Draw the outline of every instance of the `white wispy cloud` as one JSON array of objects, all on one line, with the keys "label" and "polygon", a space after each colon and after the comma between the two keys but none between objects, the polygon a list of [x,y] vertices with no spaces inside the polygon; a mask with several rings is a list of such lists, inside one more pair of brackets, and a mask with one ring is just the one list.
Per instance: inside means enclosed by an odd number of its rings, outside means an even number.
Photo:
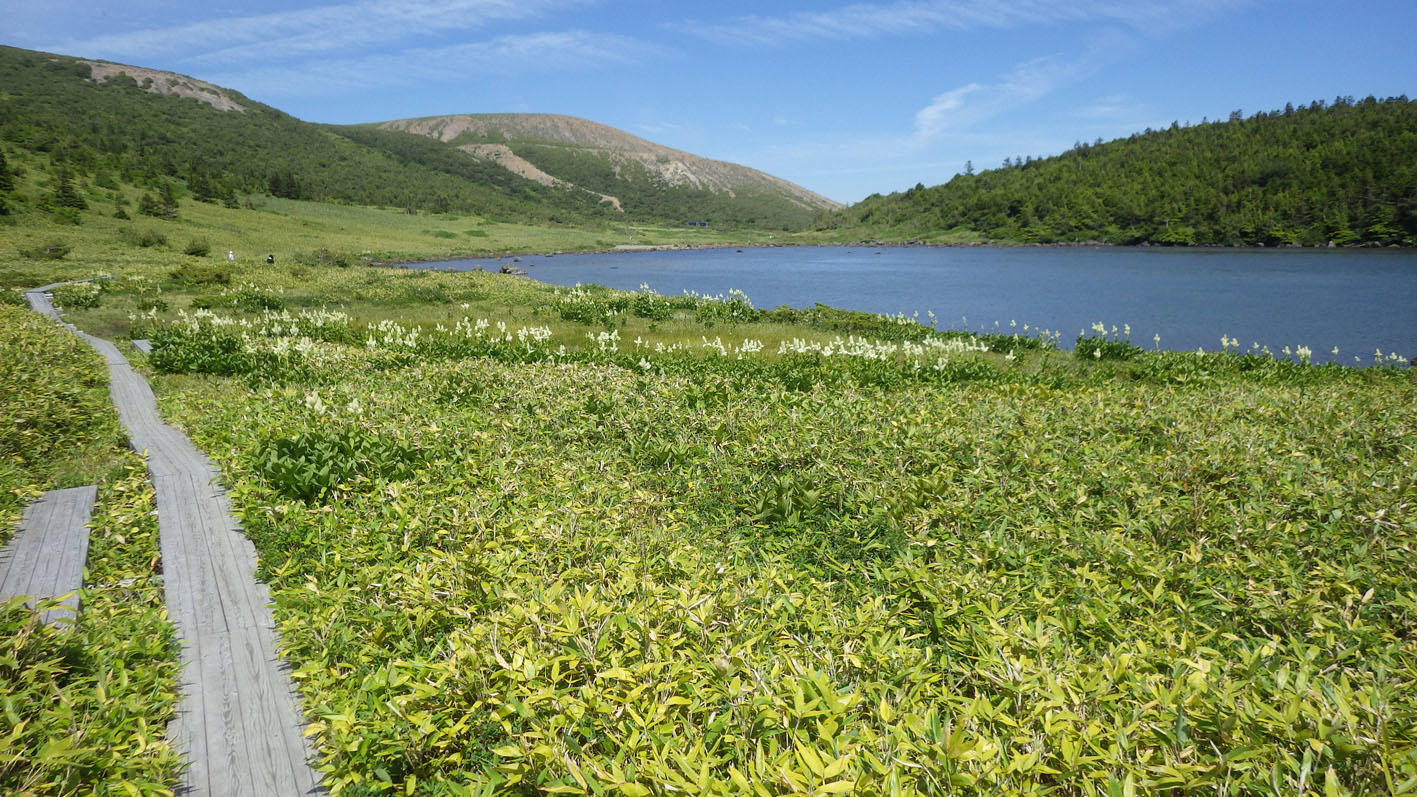
[{"label": "white wispy cloud", "polygon": [[561,9],[586,4],[590,0],[359,0],[350,2],[285,11],[208,19],[178,25],[109,34],[63,43],[55,49],[117,60],[161,56],[186,56],[198,64],[242,63],[257,58],[268,61],[292,59],[375,44],[384,45],[411,35],[424,37],[475,28],[494,23],[543,17]]},{"label": "white wispy cloud", "polygon": [[659,53],[659,46],[621,35],[576,31],[503,36],[483,41],[440,47],[407,49],[396,53],[355,58],[313,59],[306,63],[285,65],[277,64],[213,75],[207,79],[259,97],[314,96],[373,88],[394,88],[426,81],[466,80],[488,75],[501,76],[534,72],[578,71],[609,65],[638,63]]},{"label": "white wispy cloud", "polygon": [[1050,54],[1019,63],[1003,74],[987,82],[974,81],[939,93],[915,114],[912,139],[916,145],[929,143],[944,133],[965,130],[1012,110],[1035,102],[1061,89],[1083,82],[1109,65],[1138,53],[1143,45],[1138,35],[1116,28],[1107,28],[1090,36],[1079,54],[1067,57],[1057,54]]},{"label": "white wispy cloud", "polygon": [[889,3],[858,3],[821,11],[803,11],[781,16],[749,15],[723,23],[680,26],[682,30],[724,45],[773,45],[796,41],[861,39],[892,35],[919,34],[944,30],[1005,29],[1028,25],[1050,25],[1080,21],[1120,24],[1140,30],[1174,30],[1196,24],[1215,15],[1253,5],[1257,0],[1074,0],[1068,3],[1045,0],[899,0]]},{"label": "white wispy cloud", "polygon": [[915,118],[915,137],[919,140],[933,138],[944,129],[960,123],[967,96],[986,90],[984,86],[978,83],[972,83],[967,85],[941,93],[935,97],[931,103],[917,112]]},{"label": "white wispy cloud", "polygon": [[1081,119],[1112,119],[1137,116],[1148,110],[1146,106],[1126,95],[1108,95],[1094,100],[1078,108],[1072,113],[1073,117]]},{"label": "white wispy cloud", "polygon": [[1099,59],[1089,56],[1076,60],[1067,60],[1054,56],[1046,56],[1020,64],[990,84],[972,83],[940,93],[915,114],[913,137],[917,143],[929,142],[945,131],[966,128],[1037,100],[1064,86],[1078,81],[1096,72],[1102,66]]},{"label": "white wispy cloud", "polygon": [[664,121],[656,121],[637,124],[636,129],[648,135],[660,136],[672,133],[677,133],[682,129],[681,125],[672,122]]}]

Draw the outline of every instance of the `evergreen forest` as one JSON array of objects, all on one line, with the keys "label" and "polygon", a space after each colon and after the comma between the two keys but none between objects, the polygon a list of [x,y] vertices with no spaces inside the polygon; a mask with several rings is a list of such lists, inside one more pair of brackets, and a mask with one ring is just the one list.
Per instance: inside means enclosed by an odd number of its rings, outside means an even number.
[{"label": "evergreen forest", "polygon": [[942,185],[871,197],[847,209],[818,219],[818,229],[856,231],[860,236],[887,239],[936,237],[948,232],[1003,242],[1058,243],[1094,241],[1122,244],[1193,245],[1411,245],[1417,242],[1417,104],[1404,96],[1384,100],[1343,98],[1244,117],[1238,110],[1226,121],[1172,126],[1108,142],[1080,143],[1056,157],[1006,159],[1001,168],[960,174]]}]

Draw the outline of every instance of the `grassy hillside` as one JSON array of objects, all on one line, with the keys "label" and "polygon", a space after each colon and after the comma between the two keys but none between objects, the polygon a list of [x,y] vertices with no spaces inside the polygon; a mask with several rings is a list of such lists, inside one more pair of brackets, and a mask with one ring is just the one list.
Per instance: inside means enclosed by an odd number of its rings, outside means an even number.
[{"label": "grassy hillside", "polygon": [[69,178],[70,192],[83,209],[57,203],[61,183],[46,153],[33,154],[0,146],[0,156],[12,187],[0,186],[0,203],[8,203],[9,215],[0,214],[0,287],[30,287],[67,277],[91,278],[96,271],[114,273],[160,265],[169,270],[185,263],[195,267],[225,262],[226,252],[234,252],[236,273],[273,255],[280,266],[335,264],[358,267],[370,262],[442,259],[462,255],[599,250],[622,246],[695,246],[790,241],[793,237],[767,231],[707,229],[624,223],[570,225],[500,222],[480,215],[422,212],[276,198],[265,195],[242,195],[236,209],[177,195],[170,214],[146,215],[138,211],[145,197],[157,194],[151,189],[98,179]]},{"label": "grassy hillside", "polygon": [[488,144],[501,145],[554,178],[598,195],[614,196],[627,215],[670,222],[705,221],[718,226],[770,228],[784,230],[802,229],[819,211],[839,207],[837,203],[774,177],[743,166],[707,159],[663,146],[588,120],[553,114],[472,114],[392,121],[377,126],[380,130],[410,132],[469,149]]},{"label": "grassy hillside", "polygon": [[1007,160],[1003,168],[957,176],[944,185],[869,198],[847,210],[818,221],[818,228],[856,237],[945,239],[952,236],[1015,242],[1104,241],[1122,243],[1256,245],[1417,244],[1417,104],[1404,97],[1380,101],[1370,97],[1356,102],[1349,98],[1241,118],[1238,113],[1228,121],[1150,131],[1107,143],[1082,144],[1054,158]]},{"label": "grassy hillside", "polygon": [[806,205],[785,201],[781,195],[750,189],[730,193],[706,188],[666,185],[657,180],[655,174],[639,163],[618,158],[614,154],[536,142],[513,142],[508,145],[515,153],[547,172],[583,188],[617,197],[628,214],[668,220],[705,221],[714,226],[781,229],[785,231],[803,228],[819,211]]},{"label": "grassy hillside", "polygon": [[495,220],[546,225],[675,224],[706,218],[719,226],[778,230],[803,228],[814,211],[781,196],[749,191],[740,200],[726,193],[650,187],[648,180],[633,189],[654,201],[641,201],[638,193],[621,212],[582,189],[543,185],[461,151],[453,144],[398,131],[310,124],[236,93],[176,75],[131,68],[141,81],[111,65],[67,57],[0,46],[0,150],[40,155],[56,180],[110,187],[120,184],[143,187],[161,201],[169,193],[232,206],[250,195],[477,215]]},{"label": "grassy hillside", "polygon": [[476,164],[425,163],[398,152],[354,142],[326,127],[307,123],[233,92],[226,93],[245,110],[219,110],[202,100],[152,93],[124,74],[99,83],[89,79],[92,67],[79,59],[0,47],[0,87],[5,101],[0,106],[0,139],[13,148],[44,154],[74,179],[136,184],[157,190],[166,184],[203,200],[234,202],[236,194],[267,193],[287,198],[340,201],[366,205],[482,213],[498,218],[551,221],[561,218],[583,220],[595,212],[593,205],[565,192],[557,192]]}]

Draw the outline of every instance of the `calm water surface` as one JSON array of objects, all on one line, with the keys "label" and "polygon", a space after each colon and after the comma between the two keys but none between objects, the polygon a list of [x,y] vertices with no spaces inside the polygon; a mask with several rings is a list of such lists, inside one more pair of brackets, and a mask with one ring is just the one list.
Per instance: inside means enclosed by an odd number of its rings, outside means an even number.
[{"label": "calm water surface", "polygon": [[[1070,348],[1078,333],[1099,321],[1111,326],[1131,325],[1133,342],[1151,349],[1156,334],[1167,349],[1218,349],[1222,334],[1273,349],[1307,344],[1318,361],[1330,359],[1333,346],[1340,349],[1338,360],[1352,364],[1355,354],[1370,364],[1375,349],[1417,357],[1417,251],[1072,248],[922,248],[784,247],[521,257],[520,264],[532,278],[554,284],[597,283],[625,290],[646,284],[662,294],[744,292],[757,307],[828,305],[880,313],[936,314],[941,328],[1008,329],[1011,323],[1062,332],[1061,345]],[[424,267],[494,270],[509,259],[453,260]]]}]

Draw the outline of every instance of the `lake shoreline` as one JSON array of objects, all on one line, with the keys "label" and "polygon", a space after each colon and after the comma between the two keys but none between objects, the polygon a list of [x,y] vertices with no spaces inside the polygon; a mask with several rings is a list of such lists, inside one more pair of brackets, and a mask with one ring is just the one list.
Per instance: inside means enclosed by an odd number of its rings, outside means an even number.
[{"label": "lake shoreline", "polygon": [[553,285],[595,284],[618,290],[634,290],[645,284],[662,294],[726,295],[733,290],[744,292],[756,306],[805,308],[817,304],[870,313],[938,318],[971,330],[996,321],[1007,331],[1014,320],[1030,329],[1066,331],[1068,337],[1101,321],[1176,350],[1212,349],[1221,336],[1276,351],[1301,345],[1317,352],[1316,359],[1340,358],[1347,363],[1378,350],[1412,355],[1417,349],[1417,330],[1404,297],[1417,290],[1417,263],[1412,249],[1371,253],[1339,248],[1052,246],[879,246],[851,244],[732,247],[666,247],[542,257],[462,258],[403,267],[443,271],[503,271]]},{"label": "lake shoreline", "polygon": [[412,259],[385,260],[379,259],[366,261],[366,266],[381,268],[403,268],[459,260],[505,260],[511,258],[620,254],[651,252],[695,251],[827,247],[851,249],[921,248],[1000,249],[1116,249],[1196,251],[1212,250],[1233,251],[1287,251],[1292,250],[1349,252],[1361,250],[1382,251],[1409,251],[1417,248],[1394,244],[1386,246],[1372,243],[1358,244],[1304,246],[1297,244],[1283,244],[1275,246],[1254,245],[1198,244],[1189,245],[1137,244],[1117,244],[1101,241],[1037,243],[1019,242],[930,242],[915,239],[904,241],[886,241],[868,240],[839,243],[830,242],[659,244],[621,244],[615,246],[568,250],[522,250],[507,252],[482,252],[453,254]]}]

